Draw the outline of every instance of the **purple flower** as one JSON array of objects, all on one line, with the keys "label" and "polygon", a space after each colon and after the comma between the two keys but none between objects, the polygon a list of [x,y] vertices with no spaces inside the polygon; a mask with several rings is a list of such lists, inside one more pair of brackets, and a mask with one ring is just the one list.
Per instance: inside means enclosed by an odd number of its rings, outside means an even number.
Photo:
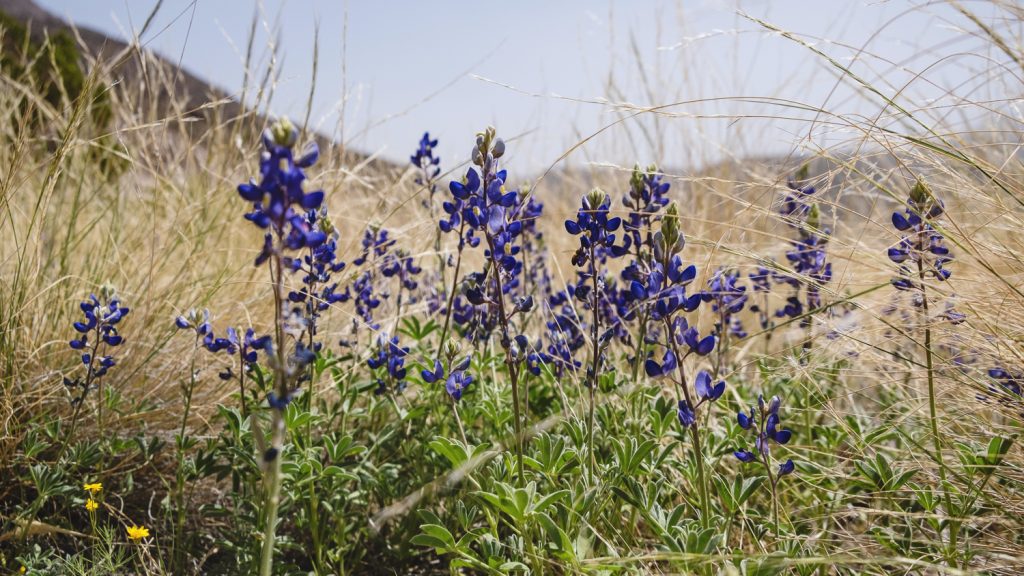
[{"label": "purple flower", "polygon": [[725,390],[726,385],[725,381],[720,381],[716,384],[712,384],[712,378],[709,372],[701,370],[697,375],[695,379],[695,389],[699,398],[703,401],[714,401],[721,397]]},{"label": "purple flower", "polygon": [[680,400],[678,403],[678,417],[681,425],[685,428],[687,428],[695,426],[697,422],[696,414],[693,408],[687,400]]}]

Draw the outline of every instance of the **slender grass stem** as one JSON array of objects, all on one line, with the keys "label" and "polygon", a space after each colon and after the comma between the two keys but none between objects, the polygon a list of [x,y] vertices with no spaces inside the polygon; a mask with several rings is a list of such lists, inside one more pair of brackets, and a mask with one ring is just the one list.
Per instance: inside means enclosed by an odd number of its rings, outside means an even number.
[{"label": "slender grass stem", "polygon": [[458,284],[464,246],[464,241],[463,237],[465,225],[464,219],[459,230],[459,242],[457,251],[456,264],[449,292],[444,325],[443,326],[435,358],[440,358],[447,336],[453,311],[453,306]]}]

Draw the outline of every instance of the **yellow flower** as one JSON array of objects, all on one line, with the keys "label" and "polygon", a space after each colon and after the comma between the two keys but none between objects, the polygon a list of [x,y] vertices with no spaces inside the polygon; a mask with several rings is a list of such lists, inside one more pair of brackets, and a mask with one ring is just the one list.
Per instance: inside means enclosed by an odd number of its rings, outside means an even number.
[{"label": "yellow flower", "polygon": [[94,495],[102,490],[102,484],[97,482],[98,483],[87,483],[83,485],[83,489],[89,492]]},{"label": "yellow flower", "polygon": [[93,512],[97,510],[99,506],[97,502],[90,497],[85,504],[85,508],[90,512]]},{"label": "yellow flower", "polygon": [[149,531],[146,527],[134,526],[126,527],[128,538],[132,540],[139,540],[151,536]]},{"label": "yellow flower", "polygon": [[28,571],[27,570],[25,566],[21,566],[19,570],[19,574],[24,574]]}]

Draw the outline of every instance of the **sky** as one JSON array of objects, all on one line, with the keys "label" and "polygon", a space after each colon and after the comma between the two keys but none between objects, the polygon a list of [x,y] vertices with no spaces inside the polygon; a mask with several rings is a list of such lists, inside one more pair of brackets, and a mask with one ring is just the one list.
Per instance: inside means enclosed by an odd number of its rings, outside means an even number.
[{"label": "sky", "polygon": [[[269,109],[272,114],[304,119],[313,77],[314,45],[318,61],[311,117],[312,126],[364,151],[399,161],[406,160],[425,129],[441,141],[438,151],[444,159],[465,160],[476,132],[491,124],[510,142],[508,158],[525,171],[545,170],[570,150],[566,162],[630,164],[637,161],[692,169],[727,158],[801,152],[854,140],[857,132],[820,119],[879,115],[881,104],[806,46],[770,31],[753,18],[773,24],[829,55],[910,106],[928,107],[951,88],[972,94],[985,58],[999,58],[989,44],[964,31],[971,25],[945,3],[850,0],[811,1],[769,0],[559,0],[398,2],[265,0],[261,1],[165,0],[142,44],[239,98],[246,75],[244,55],[255,17],[253,76],[259,78],[273,59],[281,73]],[[62,17],[124,40],[136,34],[156,0],[35,0]],[[996,9],[984,1],[964,3],[997,29]],[[658,113],[636,113],[637,107],[663,106]]]}]

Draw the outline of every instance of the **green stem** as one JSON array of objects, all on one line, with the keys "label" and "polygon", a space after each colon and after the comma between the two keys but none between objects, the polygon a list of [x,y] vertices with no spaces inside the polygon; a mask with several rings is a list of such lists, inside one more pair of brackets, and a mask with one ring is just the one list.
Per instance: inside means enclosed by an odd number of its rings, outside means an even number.
[{"label": "green stem", "polygon": [[600,357],[599,328],[599,298],[595,246],[592,241],[590,248],[590,271],[592,278],[592,327],[591,331],[592,347],[592,370],[589,394],[588,425],[588,433],[589,437],[588,448],[590,458],[589,479],[592,486],[595,480],[596,458],[594,447],[595,415],[595,395],[598,384]]},{"label": "green stem", "polygon": [[[935,390],[934,365],[932,346],[932,335],[930,327],[929,306],[925,283],[925,274],[923,258],[918,257],[917,263],[922,303],[921,307],[924,320],[924,346],[928,388],[930,425],[933,441],[933,445],[939,470],[940,480],[947,515],[953,516],[952,500],[947,485],[946,467],[944,463],[941,440],[938,423],[937,402]],[[951,520],[949,524],[949,552],[946,559],[955,567],[958,544],[959,522]]]},{"label": "green stem", "polygon": [[[261,455],[264,463],[268,466],[265,472],[266,495],[265,506],[265,522],[259,572],[260,576],[271,576],[275,544],[276,528],[280,499],[282,450],[285,437],[285,427],[283,410],[272,406],[271,427],[271,447],[268,453]],[[283,263],[280,250],[281,242],[279,237],[278,248],[274,254],[272,272],[274,287],[276,352],[275,381],[279,398],[286,399],[288,394],[287,372],[285,366],[283,315],[282,307],[283,299]]]},{"label": "green stem", "polygon": [[190,367],[190,375],[189,382],[184,391],[184,407],[177,440],[178,454],[178,464],[177,468],[174,498],[176,510],[175,537],[172,546],[172,561],[176,571],[182,567],[184,548],[184,525],[186,516],[184,496],[185,476],[185,454],[186,442],[185,435],[191,408],[194,389],[196,382],[196,361],[200,338],[197,331]]}]

